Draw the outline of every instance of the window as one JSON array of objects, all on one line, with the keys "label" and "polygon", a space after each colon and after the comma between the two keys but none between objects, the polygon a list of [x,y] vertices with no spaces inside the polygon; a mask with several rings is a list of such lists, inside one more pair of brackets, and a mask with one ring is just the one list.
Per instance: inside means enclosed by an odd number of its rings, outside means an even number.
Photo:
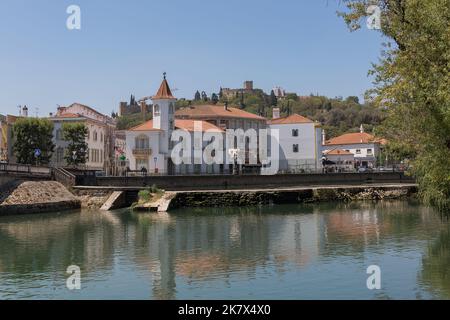
[{"label": "window", "polygon": [[368,155],[372,155],[373,153],[372,149],[367,149],[367,153]]},{"label": "window", "polygon": [[174,107],[173,103],[170,103],[169,108],[169,114],[174,114]]},{"label": "window", "polygon": [[299,145],[298,144],[294,144],[293,147],[293,151],[294,153],[298,153],[299,151]]},{"label": "window", "polygon": [[145,136],[141,135],[143,136],[140,136],[136,137],[135,144],[135,149],[149,149],[149,138]]},{"label": "window", "polygon": [[356,149],[356,154],[361,154],[361,150],[360,149]]},{"label": "window", "polygon": [[62,131],[63,130],[59,129],[56,131],[56,139],[58,140],[62,140],[63,138]]},{"label": "window", "polygon": [[299,135],[299,130],[297,129],[293,129],[292,132],[292,136],[294,137],[298,137]]},{"label": "window", "polygon": [[87,134],[86,139],[89,140],[90,140],[90,132],[91,131],[87,130]]},{"label": "window", "polygon": [[98,137],[98,135],[96,131],[94,131],[93,136],[93,140],[96,141],[97,141]]},{"label": "window", "polygon": [[154,114],[155,116],[160,115],[160,106],[156,104],[155,106],[154,104]]}]

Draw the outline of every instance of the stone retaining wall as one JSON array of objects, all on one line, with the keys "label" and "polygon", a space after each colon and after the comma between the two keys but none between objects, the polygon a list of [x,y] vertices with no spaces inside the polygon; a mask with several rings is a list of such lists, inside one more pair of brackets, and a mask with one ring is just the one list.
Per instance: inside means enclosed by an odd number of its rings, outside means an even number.
[{"label": "stone retaining wall", "polygon": [[176,194],[169,207],[171,209],[186,207],[216,207],[239,206],[249,206],[273,204],[302,203],[333,201],[377,200],[390,199],[399,199],[411,197],[417,193],[417,187],[412,185],[411,186],[391,187],[359,187],[337,188],[315,188],[299,190],[267,191],[245,191],[235,192],[231,191],[219,192],[203,192],[199,191],[193,192],[180,192]]},{"label": "stone retaining wall", "polygon": [[76,197],[62,185],[60,183],[53,181],[28,181],[24,182],[18,182],[7,189],[3,189],[0,194],[0,215],[26,214],[59,211],[74,209],[78,209],[82,206],[80,200]]}]

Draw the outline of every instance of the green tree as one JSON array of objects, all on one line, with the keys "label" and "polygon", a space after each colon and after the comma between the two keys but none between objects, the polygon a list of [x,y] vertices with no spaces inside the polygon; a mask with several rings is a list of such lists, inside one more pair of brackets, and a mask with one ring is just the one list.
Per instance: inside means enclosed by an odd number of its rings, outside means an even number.
[{"label": "green tree", "polygon": [[195,94],[194,101],[198,101],[201,100],[201,95],[199,91],[197,90]]},{"label": "green tree", "polygon": [[85,164],[87,160],[88,156],[88,146],[86,140],[88,134],[88,130],[86,126],[82,123],[64,123],[62,129],[63,139],[68,142],[68,146],[64,157],[68,165],[73,166],[77,166],[81,164]]},{"label": "green tree", "polygon": [[[13,151],[17,159],[17,162],[21,164],[49,164],[55,146],[52,142],[54,125],[50,120],[34,118],[20,118],[15,123],[13,127],[13,132],[15,139],[13,147]],[[41,153],[39,157],[35,157],[35,149],[39,149]]]},{"label": "green tree", "polygon": [[[384,134],[399,150],[405,150],[414,155],[411,173],[414,174],[419,184],[420,194],[424,201],[446,211],[450,210],[450,39],[450,0],[375,0],[381,10],[381,31],[389,40],[385,47],[379,63],[374,66],[371,72],[375,77],[375,88],[368,93],[376,105],[387,111],[387,118],[382,127]],[[367,7],[374,1],[346,1],[349,11],[341,13],[351,30],[359,29],[367,16]]]},{"label": "green tree", "polygon": [[270,105],[271,107],[276,106],[277,106],[278,100],[277,102],[277,98],[275,94],[274,90],[271,90],[270,97]]},{"label": "green tree", "polygon": [[213,104],[217,104],[219,102],[219,98],[216,93],[213,93],[211,97],[211,102],[212,100]]}]

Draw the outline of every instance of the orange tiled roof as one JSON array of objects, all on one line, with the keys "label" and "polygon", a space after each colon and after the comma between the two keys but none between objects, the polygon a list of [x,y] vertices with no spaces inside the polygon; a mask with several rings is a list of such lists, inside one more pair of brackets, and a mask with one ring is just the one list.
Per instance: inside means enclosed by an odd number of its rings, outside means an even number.
[{"label": "orange tiled roof", "polygon": [[227,118],[247,119],[260,120],[266,120],[266,118],[235,108],[228,107],[226,111],[223,105],[200,105],[196,106],[188,107],[176,111],[176,116],[179,117],[194,119],[206,119]]},{"label": "orange tiled roof", "polygon": [[345,134],[335,138],[326,141],[325,145],[335,145],[356,144],[377,143],[385,144],[387,140],[376,138],[372,135],[364,132],[362,133],[358,132],[360,133],[351,133]]},{"label": "orange tiled roof", "polygon": [[179,129],[185,130],[190,132],[194,132],[195,127],[194,127],[196,122],[197,122],[201,123],[202,131],[203,132],[209,131],[216,132],[222,132],[224,131],[220,128],[206,121],[192,120],[186,120],[176,119],[175,122],[175,127]]},{"label": "orange tiled roof", "polygon": [[352,155],[354,154],[350,152],[345,150],[339,149],[334,149],[336,150],[331,150],[325,153],[325,154],[330,155]]},{"label": "orange tiled roof", "polygon": [[269,124],[290,124],[309,123],[313,123],[313,121],[309,119],[298,114],[294,114],[289,116],[281,118],[269,120],[268,123]]},{"label": "orange tiled roof", "polygon": [[129,129],[127,130],[130,131],[160,131],[162,130],[153,128],[153,120],[149,120],[144,123]]},{"label": "orange tiled roof", "polygon": [[175,98],[172,94],[171,90],[166,79],[164,78],[158,91],[155,96],[152,97],[152,99],[175,99]]},{"label": "orange tiled roof", "polygon": [[[185,130],[190,132],[194,132],[194,128],[195,122],[201,122],[202,132],[211,131],[219,132],[223,132],[223,130],[216,126],[206,121],[185,120],[175,119],[175,128],[178,129]],[[153,120],[149,120],[149,121],[128,130],[129,131],[160,131],[162,130],[153,128]]]}]

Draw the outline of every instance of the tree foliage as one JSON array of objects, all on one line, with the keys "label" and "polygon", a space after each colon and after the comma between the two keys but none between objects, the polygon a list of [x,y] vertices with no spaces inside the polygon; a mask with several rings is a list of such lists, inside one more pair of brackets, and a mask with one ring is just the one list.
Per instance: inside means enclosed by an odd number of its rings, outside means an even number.
[{"label": "tree foliage", "polygon": [[[374,65],[371,72],[375,78],[375,88],[368,93],[376,105],[387,110],[388,117],[383,126],[383,132],[397,149],[409,152],[412,156],[412,172],[416,177],[420,186],[420,193],[424,201],[446,211],[450,210],[450,35],[450,0],[380,0],[375,2],[381,10],[381,31],[389,40],[378,63]],[[375,1],[346,1],[349,11],[341,14],[352,30],[358,29],[366,16],[366,7]]]},{"label": "tree foliage", "polygon": [[275,94],[274,90],[271,90],[270,97],[270,105],[273,106],[277,106],[277,98]]},{"label": "tree foliage", "polygon": [[65,123],[62,127],[63,139],[68,142],[68,146],[64,158],[67,164],[75,166],[86,163],[88,156],[88,145],[86,141],[86,138],[88,134],[88,130],[83,123]]},{"label": "tree foliage", "polygon": [[[55,146],[52,141],[54,127],[52,122],[46,119],[30,118],[20,118],[15,123],[13,127],[13,132],[15,140],[13,147],[13,151],[17,159],[17,162],[21,164],[33,164],[37,163],[42,164],[49,164]],[[35,150],[40,149],[41,154],[39,157],[35,157]]]},{"label": "tree foliage", "polygon": [[121,116],[117,118],[117,122],[116,127],[119,130],[126,130],[139,125],[146,121],[151,120],[153,114],[149,113],[145,115],[145,120],[141,112],[138,113],[130,114]]},{"label": "tree foliage", "polygon": [[197,101],[201,100],[201,95],[199,91],[196,91],[194,98],[195,101]]}]

